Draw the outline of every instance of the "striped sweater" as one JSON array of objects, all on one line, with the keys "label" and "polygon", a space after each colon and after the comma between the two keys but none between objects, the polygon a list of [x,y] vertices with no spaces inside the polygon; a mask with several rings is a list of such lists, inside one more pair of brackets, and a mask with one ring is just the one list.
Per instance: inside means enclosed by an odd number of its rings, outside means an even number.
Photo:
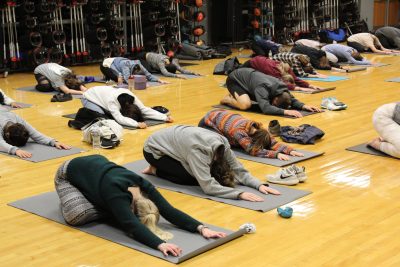
[{"label": "striped sweater", "polygon": [[206,126],[211,128],[227,138],[229,142],[232,146],[243,148],[247,153],[253,156],[269,158],[277,158],[278,153],[289,154],[293,149],[292,147],[279,143],[271,136],[271,149],[255,149],[252,138],[248,135],[251,128],[256,122],[245,118],[238,114],[235,114],[225,110],[216,109],[208,112],[202,120]]}]

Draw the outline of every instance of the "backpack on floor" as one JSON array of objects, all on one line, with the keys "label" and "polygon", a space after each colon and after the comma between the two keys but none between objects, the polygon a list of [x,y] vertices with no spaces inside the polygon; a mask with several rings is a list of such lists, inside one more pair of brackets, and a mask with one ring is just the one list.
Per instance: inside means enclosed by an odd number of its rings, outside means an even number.
[{"label": "backpack on floor", "polygon": [[96,121],[83,127],[83,141],[92,144],[92,131],[94,128],[99,129],[100,134],[101,146],[103,148],[113,148],[119,145],[123,134],[123,127],[114,120],[109,119],[98,118]]},{"label": "backpack on floor", "polygon": [[230,58],[217,64],[214,70],[213,74],[216,75],[228,75],[234,70],[240,67],[241,65],[237,57],[233,57],[231,58]]}]

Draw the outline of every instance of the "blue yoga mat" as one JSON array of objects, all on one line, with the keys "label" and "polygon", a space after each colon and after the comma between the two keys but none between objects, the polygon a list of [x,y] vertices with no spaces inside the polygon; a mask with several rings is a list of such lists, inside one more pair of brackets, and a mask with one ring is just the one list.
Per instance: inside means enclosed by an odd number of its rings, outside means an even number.
[{"label": "blue yoga mat", "polygon": [[310,77],[303,77],[300,79],[307,80],[318,81],[327,82],[331,82],[347,80],[349,79],[348,77],[338,76],[329,76],[328,78],[324,78]]}]

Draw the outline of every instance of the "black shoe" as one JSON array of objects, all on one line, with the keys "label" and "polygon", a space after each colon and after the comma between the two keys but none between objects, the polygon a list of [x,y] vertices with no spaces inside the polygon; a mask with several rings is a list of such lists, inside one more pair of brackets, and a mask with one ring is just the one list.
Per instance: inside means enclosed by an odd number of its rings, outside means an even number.
[{"label": "black shoe", "polygon": [[51,102],[64,102],[72,100],[72,95],[70,94],[59,93],[55,95],[54,94],[52,98],[51,97]]},{"label": "black shoe", "polygon": [[280,136],[281,127],[278,120],[273,120],[269,122],[268,130],[272,136]]},{"label": "black shoe", "polygon": [[164,114],[168,114],[169,112],[170,111],[166,108],[162,106],[155,106],[151,108],[159,112]]}]

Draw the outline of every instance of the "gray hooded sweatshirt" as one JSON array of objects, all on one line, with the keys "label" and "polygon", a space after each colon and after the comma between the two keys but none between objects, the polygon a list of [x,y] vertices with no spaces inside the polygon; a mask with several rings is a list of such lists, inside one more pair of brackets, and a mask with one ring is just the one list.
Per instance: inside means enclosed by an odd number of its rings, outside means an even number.
[{"label": "gray hooded sweatshirt", "polygon": [[240,194],[244,191],[233,188],[224,186],[218,183],[210,174],[210,168],[215,152],[219,146],[223,145],[225,147],[224,158],[230,166],[237,183],[257,189],[262,183],[248,172],[236,158],[226,138],[209,130],[197,127],[191,126],[178,125],[158,131],[151,135],[146,141],[144,145],[144,151],[152,154],[157,159],[165,155],[170,157],[180,162],[183,166],[198,182],[204,193],[218,197],[232,199],[238,199]]}]

